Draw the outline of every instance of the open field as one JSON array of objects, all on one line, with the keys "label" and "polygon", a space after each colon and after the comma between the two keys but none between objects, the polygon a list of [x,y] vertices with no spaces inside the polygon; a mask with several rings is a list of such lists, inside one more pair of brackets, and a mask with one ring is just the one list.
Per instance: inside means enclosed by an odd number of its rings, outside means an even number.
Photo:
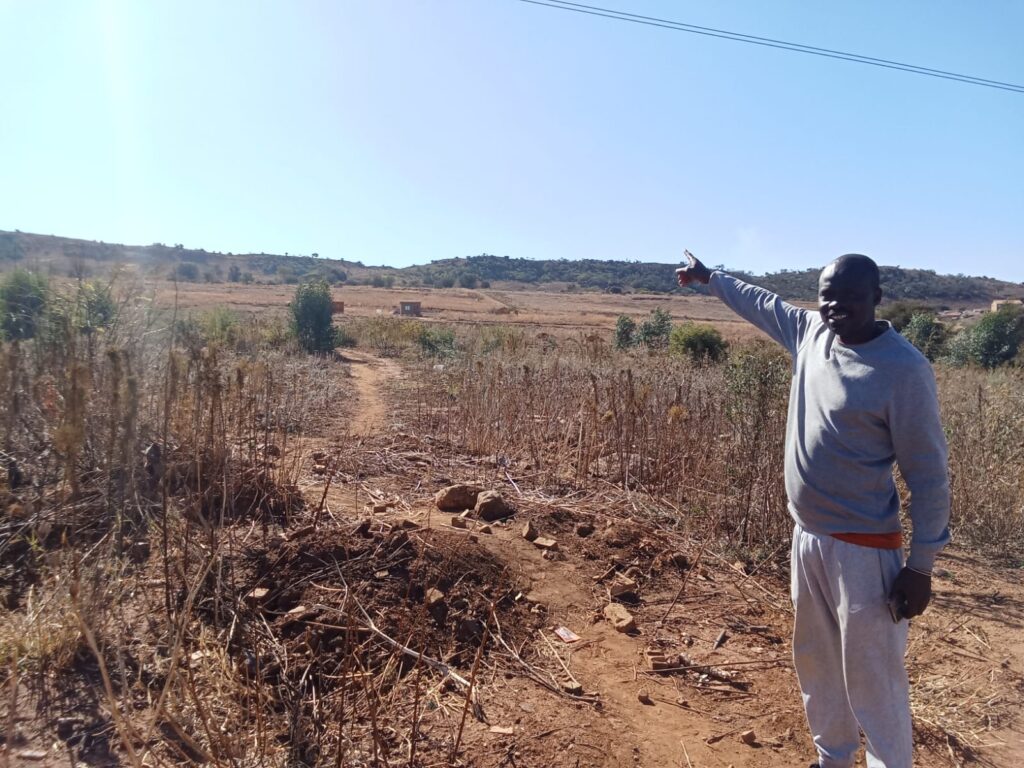
[{"label": "open field", "polygon": [[[371,317],[392,312],[402,300],[422,302],[424,320],[458,324],[501,324],[538,329],[564,334],[611,331],[619,315],[625,314],[638,318],[648,315],[656,306],[668,311],[677,323],[688,320],[713,324],[730,340],[752,338],[760,334],[738,320],[716,299],[696,295],[688,296],[642,294],[617,295],[590,292],[568,293],[535,290],[389,289],[360,286],[337,286],[332,289],[333,298],[345,302],[345,316]],[[179,285],[176,294],[174,283],[156,282],[155,300],[160,307],[172,307],[176,301],[182,310],[200,310],[220,306],[229,307],[241,312],[285,311],[294,293],[294,286],[281,285],[199,284]]]},{"label": "open field", "polygon": [[[780,474],[788,366],[766,345],[750,344],[713,300],[507,291],[340,289],[357,346],[334,356],[309,357],[256,321],[267,311],[283,315],[294,288],[190,285],[178,293],[179,316],[195,309],[194,326],[168,324],[173,288],[161,283],[155,312],[132,294],[102,332],[82,332],[69,314],[30,341],[3,345],[0,421],[8,470],[0,522],[0,753],[10,765],[433,766],[774,768],[808,763],[812,754],[790,660],[786,514]],[[914,624],[909,655],[919,768],[1019,765],[1024,754],[1024,591],[1020,579],[1024,406],[1021,372],[948,369],[938,376],[951,449],[956,546],[939,561],[934,606]],[[701,365],[648,351],[615,352],[606,342],[618,313],[641,316],[659,304],[678,318],[713,322],[738,342],[725,364]],[[432,358],[415,344],[417,323],[381,316],[401,298],[423,300],[426,326],[458,325],[459,346]],[[499,492],[506,505],[499,513],[442,511],[435,494],[456,482]],[[226,326],[205,321],[223,306],[255,314]],[[613,611],[627,611],[635,626],[615,629]]]}]

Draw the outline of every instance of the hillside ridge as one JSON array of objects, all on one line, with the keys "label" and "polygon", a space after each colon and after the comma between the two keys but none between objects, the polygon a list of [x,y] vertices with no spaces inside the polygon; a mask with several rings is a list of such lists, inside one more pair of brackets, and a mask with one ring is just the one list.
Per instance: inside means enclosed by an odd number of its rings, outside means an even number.
[{"label": "hillside ridge", "polygon": [[[493,283],[544,287],[564,290],[673,293],[682,291],[674,286],[674,264],[618,260],[533,259],[485,254],[436,260],[402,268],[364,265],[361,261],[321,258],[316,254],[225,253],[175,244],[127,245],[59,236],[0,230],[0,268],[17,263],[47,265],[51,271],[78,275],[103,268],[97,265],[130,264],[152,276],[175,277],[184,281],[280,283],[294,283],[316,276],[338,283],[392,286],[487,287]],[[888,300],[907,299],[941,304],[958,303],[979,304],[1002,298],[1024,298],[1024,284],[984,276],[942,275],[930,270],[881,266],[883,286]],[[728,272],[762,286],[788,299],[810,301],[816,297],[818,270],[813,268],[755,275],[740,269]]]}]

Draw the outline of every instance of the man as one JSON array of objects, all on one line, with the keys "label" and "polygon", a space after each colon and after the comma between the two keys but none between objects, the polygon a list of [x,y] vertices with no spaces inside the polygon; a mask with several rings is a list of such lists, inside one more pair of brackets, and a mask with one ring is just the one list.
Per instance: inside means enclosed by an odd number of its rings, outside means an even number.
[{"label": "man", "polygon": [[[874,319],[882,295],[877,265],[865,255],[849,254],[832,261],[819,275],[818,313],[791,306],[773,293],[708,268],[686,251],[690,264],[676,271],[680,286],[700,282],[734,311],[780,343],[792,354],[793,366],[785,450],[785,484],[794,525],[791,588],[795,612],[793,650],[804,706],[821,768],[850,768],[854,763],[861,729],[865,733],[869,768],[912,768],[913,752],[908,683],[904,660],[909,618],[922,614],[931,598],[930,574],[936,555],[948,541],[949,499],[946,444],[939,414],[934,375],[927,360],[888,323]],[[891,470],[896,462],[911,494],[909,510],[913,531],[909,555],[904,566],[898,495]]]}]

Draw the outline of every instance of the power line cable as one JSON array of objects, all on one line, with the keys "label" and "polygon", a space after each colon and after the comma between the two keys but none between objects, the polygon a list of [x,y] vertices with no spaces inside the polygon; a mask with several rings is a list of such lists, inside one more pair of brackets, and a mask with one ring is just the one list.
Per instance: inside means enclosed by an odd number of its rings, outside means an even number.
[{"label": "power line cable", "polygon": [[1024,85],[993,80],[884,59],[768,38],[750,35],[624,12],[562,0],[519,0],[530,4],[633,23],[740,42],[794,52],[864,64],[980,86],[1020,93],[1024,93]]}]

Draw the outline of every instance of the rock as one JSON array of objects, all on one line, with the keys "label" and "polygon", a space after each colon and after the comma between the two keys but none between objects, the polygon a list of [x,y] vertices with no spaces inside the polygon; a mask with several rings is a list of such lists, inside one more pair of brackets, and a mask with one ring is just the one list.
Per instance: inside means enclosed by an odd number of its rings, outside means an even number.
[{"label": "rock", "polygon": [[514,727],[510,726],[499,726],[495,725],[490,727],[489,730],[490,733],[502,735],[514,735]]},{"label": "rock", "polygon": [[374,514],[383,514],[387,512],[389,508],[389,505],[385,503],[380,503],[376,504],[372,504],[370,507],[370,511]]},{"label": "rock", "polygon": [[542,554],[542,558],[549,561],[557,562],[564,561],[566,558],[564,554],[556,549],[545,549]]},{"label": "rock", "polygon": [[40,750],[22,750],[14,755],[20,759],[34,761],[41,761],[46,759],[48,754],[47,752]]},{"label": "rock", "polygon": [[522,536],[529,541],[533,541],[538,538],[538,533],[533,525],[532,521],[527,521],[522,528]]},{"label": "rock", "polygon": [[492,534],[493,532],[490,526],[488,525],[484,525],[479,529],[479,533],[484,534]]},{"label": "rock", "polygon": [[326,474],[328,470],[326,466],[322,464],[314,464],[312,470],[313,474],[322,475]]},{"label": "rock", "polygon": [[461,619],[456,630],[456,638],[463,643],[478,643],[484,632],[484,624],[477,619],[471,618]]},{"label": "rock", "polygon": [[466,529],[468,524],[465,518],[457,515],[452,517],[451,522],[451,527],[462,529]]},{"label": "rock", "polygon": [[421,525],[419,523],[411,519],[407,518],[403,518],[396,523],[397,527],[408,530],[418,529]]},{"label": "rock", "polygon": [[555,550],[558,548],[557,541],[551,538],[538,536],[532,540],[532,543],[539,548],[546,550]]},{"label": "rock", "polygon": [[281,449],[277,445],[273,444],[267,444],[262,446],[262,450],[265,455],[269,457],[278,458],[281,456]]},{"label": "rock", "polygon": [[644,705],[653,706],[654,702],[646,690],[641,689],[638,693],[637,696],[638,701]]},{"label": "rock", "polygon": [[619,598],[636,597],[638,587],[638,583],[633,579],[621,574],[616,574],[614,581],[609,587],[612,598]]},{"label": "rock", "polygon": [[503,519],[512,515],[514,511],[506,502],[498,491],[494,490],[485,490],[477,496],[476,502],[474,508],[477,515],[482,519],[489,522]]},{"label": "rock", "polygon": [[437,508],[443,511],[459,512],[466,509],[474,508],[481,490],[478,486],[466,484],[455,484],[439,490],[435,496],[435,504]]},{"label": "rock", "polygon": [[575,532],[578,537],[588,537],[593,534],[595,529],[593,524],[589,522],[582,522],[576,525]]},{"label": "rock", "polygon": [[432,607],[443,602],[445,598],[445,594],[440,590],[435,588],[431,588],[426,591],[425,598],[425,602],[428,607]]},{"label": "rock", "polygon": [[76,730],[80,727],[82,723],[81,719],[72,717],[60,717],[56,723],[56,731],[59,738],[64,741],[70,740],[75,734]]},{"label": "rock", "polygon": [[364,519],[358,523],[354,531],[355,535],[366,537],[370,536],[371,521],[368,519]]},{"label": "rock", "polygon": [[262,587],[256,587],[244,596],[244,601],[251,605],[259,605],[266,599],[269,593],[269,589]]},{"label": "rock", "polygon": [[636,625],[634,617],[621,605],[617,603],[610,603],[604,607],[603,613],[605,617],[617,631],[625,633],[631,632],[636,630]]},{"label": "rock", "polygon": [[757,740],[755,731],[751,729],[752,730],[746,730],[739,734],[739,740],[743,743],[749,746],[754,746],[757,744]]}]

